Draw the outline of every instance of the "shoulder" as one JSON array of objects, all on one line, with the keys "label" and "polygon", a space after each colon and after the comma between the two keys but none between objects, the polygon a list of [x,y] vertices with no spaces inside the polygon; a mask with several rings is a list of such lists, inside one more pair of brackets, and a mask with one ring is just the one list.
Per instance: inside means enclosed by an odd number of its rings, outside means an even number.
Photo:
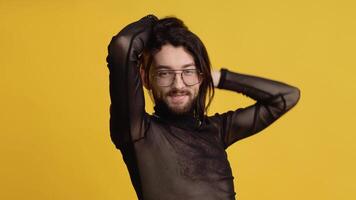
[{"label": "shoulder", "polygon": [[203,123],[207,125],[211,125],[219,127],[220,125],[221,127],[221,125],[224,120],[226,113],[221,113],[223,114],[217,113],[214,114],[209,116],[205,116]]},{"label": "shoulder", "polygon": [[215,122],[215,123],[225,119],[229,116],[232,115],[239,110],[239,109],[235,111],[232,111],[230,110],[223,113],[216,113],[210,116],[206,116],[206,120],[210,122]]},{"label": "shoulder", "polygon": [[239,116],[239,113],[243,111],[243,108],[239,108],[235,110],[230,110],[223,113],[216,113],[210,116],[206,116],[206,118],[207,122],[216,124],[223,125],[230,120],[231,120]]}]

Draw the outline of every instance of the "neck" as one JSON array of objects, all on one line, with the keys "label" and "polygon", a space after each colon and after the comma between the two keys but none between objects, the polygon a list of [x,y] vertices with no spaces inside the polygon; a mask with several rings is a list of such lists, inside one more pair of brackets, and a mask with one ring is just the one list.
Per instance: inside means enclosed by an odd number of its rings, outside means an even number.
[{"label": "neck", "polygon": [[154,108],[155,111],[154,115],[160,119],[161,119],[169,123],[183,128],[194,129],[198,128],[200,126],[200,122],[198,118],[195,115],[194,109],[191,109],[187,112],[178,114],[173,112],[163,103],[158,103]]}]

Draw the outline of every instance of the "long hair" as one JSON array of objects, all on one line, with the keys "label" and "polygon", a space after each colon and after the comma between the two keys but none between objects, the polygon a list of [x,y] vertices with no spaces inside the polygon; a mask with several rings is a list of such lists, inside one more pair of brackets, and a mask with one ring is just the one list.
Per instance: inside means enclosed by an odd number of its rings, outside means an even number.
[{"label": "long hair", "polygon": [[152,29],[152,34],[148,43],[147,47],[144,51],[144,56],[142,56],[142,62],[145,73],[145,79],[148,84],[149,82],[149,74],[150,68],[152,64],[153,59],[153,55],[160,50],[162,46],[168,43],[176,47],[182,46],[191,54],[194,59],[197,68],[203,73],[203,77],[202,82],[199,89],[199,92],[195,106],[194,111],[198,118],[202,120],[208,109],[211,103],[212,99],[214,95],[214,86],[211,74],[211,65],[209,57],[206,49],[203,43],[198,36],[189,30],[182,20],[175,17],[168,17],[160,19],[156,22]]}]

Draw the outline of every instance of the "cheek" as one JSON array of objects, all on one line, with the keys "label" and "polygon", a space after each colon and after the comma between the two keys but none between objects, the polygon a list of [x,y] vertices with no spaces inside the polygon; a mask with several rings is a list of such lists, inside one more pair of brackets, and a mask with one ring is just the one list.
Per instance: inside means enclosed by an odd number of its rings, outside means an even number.
[{"label": "cheek", "polygon": [[161,88],[155,85],[152,87],[153,94],[158,98],[162,98],[166,95],[169,90],[168,90],[165,88]]},{"label": "cheek", "polygon": [[193,88],[193,93],[194,97],[198,96],[199,92],[200,86],[197,86]]}]

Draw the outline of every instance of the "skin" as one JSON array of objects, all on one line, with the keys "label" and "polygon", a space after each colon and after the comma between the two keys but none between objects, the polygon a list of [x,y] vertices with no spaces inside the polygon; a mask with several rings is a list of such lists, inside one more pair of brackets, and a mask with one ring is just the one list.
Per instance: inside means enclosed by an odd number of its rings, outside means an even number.
[{"label": "skin", "polygon": [[[191,110],[192,106],[198,95],[201,83],[191,86],[187,86],[183,81],[180,74],[177,72],[175,79],[171,85],[166,87],[158,86],[156,82],[152,77],[150,83],[144,82],[145,87],[150,90],[151,90],[155,101],[155,103],[162,102],[166,104],[170,111],[174,114],[183,114]],[[176,47],[170,44],[164,44],[161,48],[153,57],[153,64],[149,73],[152,74],[156,71],[162,69],[180,70],[187,69],[194,69],[196,68],[193,56],[183,47],[181,46]],[[145,72],[141,69],[141,76],[143,77]]]},{"label": "skin", "polygon": [[[141,67],[141,77],[145,88],[152,92],[155,103],[162,102],[169,108],[172,113],[177,115],[186,113],[190,111],[199,93],[199,90],[201,83],[191,86],[187,86],[183,81],[180,74],[176,74],[175,79],[171,86],[166,87],[158,86],[152,77],[150,79],[150,83],[146,82],[144,78],[145,72]],[[181,70],[184,69],[194,69],[196,68],[193,56],[182,46],[176,47],[168,43],[162,46],[160,50],[154,55],[153,60],[152,66],[149,73],[152,75],[156,70],[163,69]],[[211,75],[213,80],[214,86],[217,87],[221,75],[220,71],[213,70]]]}]

